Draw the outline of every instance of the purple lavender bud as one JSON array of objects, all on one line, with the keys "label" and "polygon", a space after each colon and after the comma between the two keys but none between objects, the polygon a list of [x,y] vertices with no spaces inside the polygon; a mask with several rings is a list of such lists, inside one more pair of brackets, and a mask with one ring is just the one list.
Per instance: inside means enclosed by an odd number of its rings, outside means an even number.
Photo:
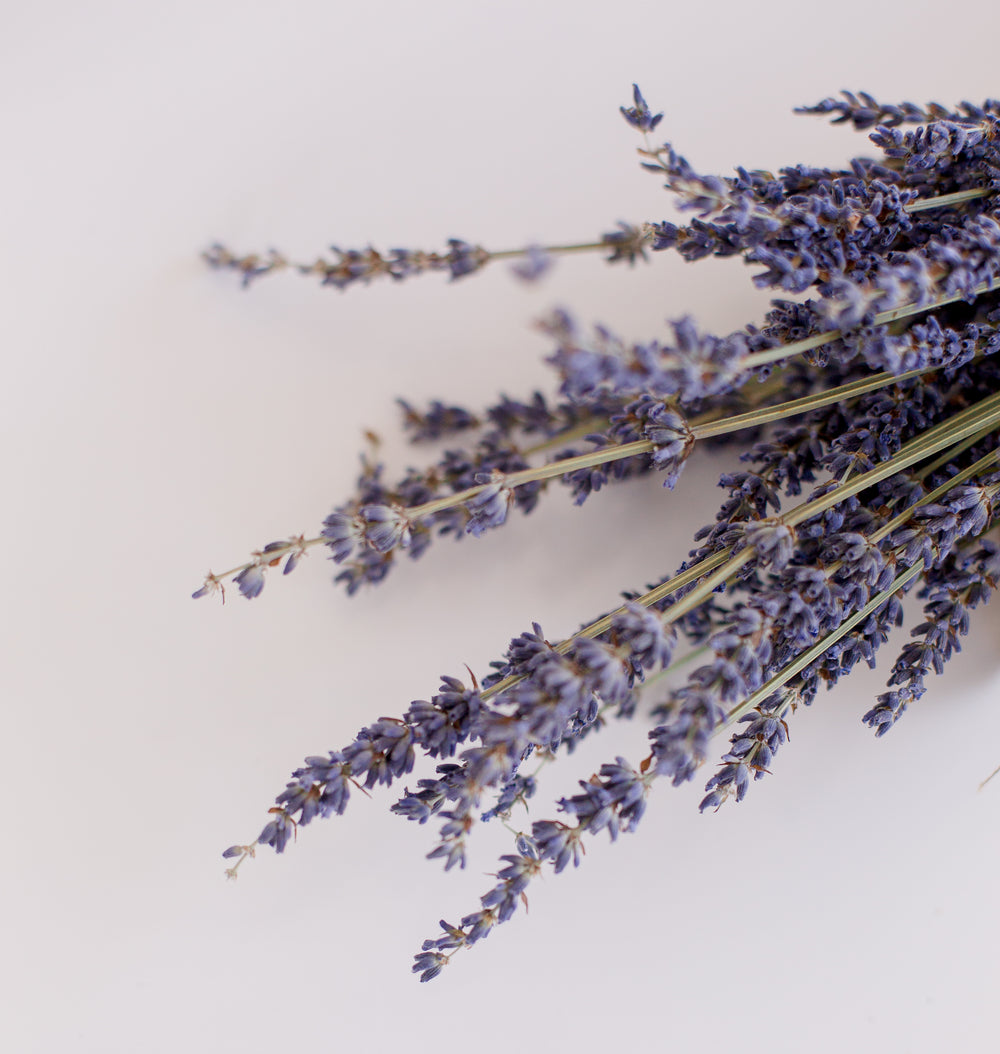
[{"label": "purple lavender bud", "polygon": [[568,799],[561,799],[558,803],[560,809],[576,817],[580,828],[594,834],[606,828],[612,841],[616,840],[618,832],[617,816],[611,796],[599,783],[580,781],[583,792]]},{"label": "purple lavender bud", "polygon": [[602,765],[599,774],[603,786],[616,806],[620,830],[627,832],[633,831],[644,814],[649,783],[648,779],[635,769],[623,758],[619,756],[614,762]]},{"label": "purple lavender bud", "polygon": [[876,737],[882,737],[903,714],[911,703],[920,698],[924,693],[923,685],[917,687],[907,686],[902,689],[890,691],[879,696],[877,701],[877,705],[866,713],[863,718],[864,723],[874,730]]},{"label": "purple lavender bud", "polygon": [[807,602],[798,591],[790,588],[784,596],[780,613],[781,633],[783,640],[797,649],[810,645],[815,641],[820,631],[819,615],[824,613],[832,624],[839,624],[839,604],[825,611],[813,603]]},{"label": "purple lavender bud", "polygon": [[209,573],[206,577],[204,584],[196,591],[192,594],[192,598],[197,599],[214,593],[223,589],[220,582],[213,574]]},{"label": "purple lavender bud", "polygon": [[703,798],[699,805],[699,811],[703,813],[706,809],[711,808],[716,811],[727,800],[728,794],[722,789],[717,788]]},{"label": "purple lavender bud", "polygon": [[885,568],[885,557],[879,548],[862,535],[854,532],[844,532],[836,538],[836,549],[841,560],[848,566],[850,575],[863,581],[870,587],[874,587]]},{"label": "purple lavender bud", "polygon": [[363,522],[365,540],[377,552],[383,554],[397,548],[406,548],[411,543],[411,524],[400,507],[375,504],[362,506],[360,516]]},{"label": "purple lavender bud", "polygon": [[294,833],[295,828],[294,823],[288,815],[282,810],[272,810],[274,817],[262,830],[257,839],[258,844],[272,846],[276,852],[281,853],[286,846],[290,835]]},{"label": "purple lavender bud", "polygon": [[460,729],[446,712],[432,702],[417,700],[412,702],[407,713],[407,721],[411,724],[420,743],[431,756],[449,757],[453,755],[460,738]]},{"label": "purple lavender bud", "polygon": [[429,951],[416,954],[412,972],[420,974],[419,981],[428,982],[438,976],[448,961],[448,957],[442,953]]},{"label": "purple lavender bud", "polygon": [[776,520],[770,519],[747,524],[745,537],[747,545],[755,549],[760,564],[764,566],[771,565],[775,571],[780,570],[787,565],[795,551],[796,537],[794,529]]},{"label": "purple lavender bud", "polygon": [[432,757],[449,757],[453,755],[458,744],[468,738],[482,705],[479,691],[466,689],[456,679],[444,677],[441,692],[429,701],[416,700],[411,703],[405,719],[413,730],[416,742]]},{"label": "purple lavender bud", "polygon": [[[461,826],[459,820],[451,820],[442,829],[442,837],[448,839],[427,854],[427,859],[444,859],[444,870],[449,872],[456,864],[463,870],[466,862],[465,844],[459,833]],[[443,811],[440,815],[450,819],[454,814]]]},{"label": "purple lavender bud", "polygon": [[703,812],[708,808],[717,808],[727,800],[730,796],[734,796],[737,802],[742,801],[749,787],[751,777],[748,766],[738,761],[730,761],[705,785],[708,792],[699,805],[699,811]]},{"label": "purple lavender bud", "polygon": [[529,884],[532,878],[540,872],[539,859],[537,848],[532,840],[524,835],[518,837],[527,846],[526,850],[518,855],[504,854],[500,859],[505,862],[505,866],[499,871],[497,877],[503,880],[509,889],[516,893],[522,892]]},{"label": "purple lavender bud", "polygon": [[532,837],[520,832],[515,839],[515,846],[519,854],[532,860],[539,860],[539,855],[538,848]]},{"label": "purple lavender bud", "polygon": [[628,108],[620,107],[620,111],[628,123],[633,127],[645,133],[653,131],[662,119],[664,113],[652,114],[637,85],[633,83],[633,107]]},{"label": "purple lavender bud", "polygon": [[612,262],[627,261],[630,265],[634,265],[637,259],[646,259],[646,248],[648,241],[644,230],[633,226],[623,221],[618,221],[618,230],[602,234],[601,241],[611,249],[611,255],[606,258],[606,262]]},{"label": "purple lavender bud", "polygon": [[456,796],[465,775],[465,769],[460,765],[448,763],[437,766],[438,779],[422,779],[417,782],[418,790],[411,793],[407,787],[403,797],[391,807],[391,811],[422,824],[441,809],[445,801]]},{"label": "purple lavender bud", "polygon": [[421,413],[405,400],[397,398],[397,402],[403,411],[403,425],[410,433],[410,441],[415,443],[437,439],[476,427],[480,422],[476,416],[460,406],[446,405],[438,400],[433,400],[427,412]]},{"label": "purple lavender bud", "polygon": [[576,638],[566,656],[579,668],[583,682],[590,691],[597,694],[605,702],[614,704],[621,703],[632,689],[626,665],[611,646],[602,641],[589,638]]},{"label": "purple lavender bud", "polygon": [[663,485],[672,490],[695,443],[695,437],[682,415],[661,403],[650,411],[642,431],[644,437],[655,445],[651,457],[652,462],[656,468],[668,473]]},{"label": "purple lavender bud", "polygon": [[506,485],[504,475],[497,470],[490,474],[476,475],[476,482],[487,484],[481,492],[471,498],[464,505],[471,515],[465,530],[478,537],[487,529],[499,526],[505,522],[510,505],[514,497],[514,491]]},{"label": "purple lavender bud", "polygon": [[406,787],[403,797],[391,806],[391,811],[409,820],[417,822],[422,825],[433,815],[439,811],[446,799],[440,788],[440,781],[431,779],[423,779],[418,782],[418,791],[412,793]]},{"label": "purple lavender bud", "polygon": [[517,772],[506,781],[501,788],[493,807],[481,816],[481,821],[486,822],[498,816],[508,820],[514,806],[519,803],[527,807],[528,800],[533,797],[537,789],[537,783],[534,777]]},{"label": "purple lavender bud", "polygon": [[461,918],[460,926],[467,931],[466,936],[466,946],[470,946],[488,935],[498,920],[496,914],[491,910],[486,908]]},{"label": "purple lavender bud", "polygon": [[524,282],[531,283],[538,280],[551,269],[554,263],[554,256],[537,245],[528,246],[524,258],[511,265],[511,272]]},{"label": "purple lavender bud", "polygon": [[851,122],[857,130],[864,130],[878,125],[891,128],[905,122],[919,122],[929,120],[930,116],[926,110],[910,102],[904,102],[898,105],[879,104],[869,93],[843,91],[844,100],[828,98],[813,106],[796,108],[794,112],[802,114],[835,114],[832,124]]},{"label": "purple lavender bud", "polygon": [[714,728],[724,720],[725,713],[714,691],[696,684],[680,690],[677,694],[678,704],[668,716],[668,720],[655,728],[649,733],[658,776],[669,776],[676,787],[690,779],[707,754],[710,735]]},{"label": "purple lavender bud", "polygon": [[489,260],[489,254],[480,246],[474,246],[462,240],[453,238],[448,240],[449,252],[445,258],[452,280],[474,272],[483,267]]},{"label": "purple lavender bud", "polygon": [[264,568],[258,564],[254,564],[241,571],[234,579],[241,594],[248,599],[256,598],[262,592],[265,583]]},{"label": "purple lavender bud", "polygon": [[665,626],[657,612],[631,601],[625,604],[625,610],[615,615],[611,626],[616,638],[629,645],[632,664],[641,671],[648,671],[658,667],[664,668],[670,664],[676,643],[677,632],[674,626]]},{"label": "purple lavender bud", "polygon": [[324,520],[321,535],[328,540],[327,544],[332,553],[332,559],[338,563],[348,558],[364,540],[365,522],[359,515],[342,512],[334,512]]},{"label": "purple lavender bud", "polygon": [[[484,908],[493,912],[494,923],[502,923],[512,917],[521,901],[521,892],[530,879],[531,873],[522,881],[518,878],[503,880],[493,889],[480,898]],[[505,868],[497,874],[499,878],[508,875],[518,867],[516,863]],[[518,861],[517,857],[506,855],[500,859]]]},{"label": "purple lavender bud", "polygon": [[988,524],[992,521],[994,509],[992,488],[974,485],[967,485],[956,488],[945,497],[950,509],[957,514],[956,529],[959,535],[977,535],[986,530]]},{"label": "purple lavender bud", "polygon": [[348,764],[351,776],[365,776],[365,787],[370,788],[377,783],[387,785],[412,770],[414,761],[413,730],[402,720],[384,718],[361,730],[353,743],[342,752],[343,759]]},{"label": "purple lavender bud", "polygon": [[503,666],[503,675],[519,674],[533,667],[540,656],[548,655],[553,650],[551,645],[546,639],[542,627],[537,623],[533,623],[531,631],[526,631],[512,639],[505,654],[506,662]]},{"label": "purple lavender bud", "polygon": [[576,868],[581,861],[581,846],[575,829],[556,821],[543,820],[532,824],[532,837],[538,849],[541,860],[552,860],[555,872],[559,874],[571,861]]},{"label": "purple lavender bud", "polygon": [[[499,718],[497,726],[484,723],[482,730],[485,746],[467,749],[461,755],[462,762],[466,763],[468,779],[479,787],[493,786],[512,776],[522,750],[528,746],[526,730],[515,723]],[[499,749],[508,745],[513,749]]]}]

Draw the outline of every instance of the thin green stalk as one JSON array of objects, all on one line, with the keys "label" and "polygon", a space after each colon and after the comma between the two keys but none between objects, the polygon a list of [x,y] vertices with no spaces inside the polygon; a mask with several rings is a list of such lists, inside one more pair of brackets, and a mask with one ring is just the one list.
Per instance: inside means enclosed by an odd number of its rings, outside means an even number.
[{"label": "thin green stalk", "polygon": [[994,191],[988,187],[980,187],[919,199],[904,206],[904,210],[911,214],[936,208],[947,207],[990,195]]},{"label": "thin green stalk", "polygon": [[948,464],[958,454],[971,447],[995,431],[994,426],[989,425],[964,440],[953,449],[945,451],[940,457],[921,467],[917,475],[922,480],[934,472]]},{"label": "thin green stalk", "polygon": [[[541,252],[552,254],[565,254],[577,252],[606,250],[614,248],[614,244],[607,241],[598,241],[596,242],[564,244],[540,247]],[[487,252],[489,259],[504,259],[524,256],[533,251],[533,247],[524,247],[522,248]]]}]

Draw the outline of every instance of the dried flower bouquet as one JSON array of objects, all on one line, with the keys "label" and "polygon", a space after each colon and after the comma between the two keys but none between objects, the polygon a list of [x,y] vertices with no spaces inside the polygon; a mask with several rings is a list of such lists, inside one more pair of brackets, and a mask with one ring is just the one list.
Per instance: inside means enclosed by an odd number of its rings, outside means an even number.
[{"label": "dried flower bouquet", "polygon": [[[618,263],[672,249],[686,259],[738,255],[755,267],[754,285],[815,297],[775,300],[764,322],[720,338],[679,317],[668,340],[628,346],[602,327],[587,333],[562,311],[544,321],[560,386],[556,398],[501,399],[481,413],[437,401],[423,410],[401,403],[413,442],[467,437],[428,468],[389,483],[382,466],[366,458],[356,494],[330,513],[317,536],[271,542],[238,567],[208,576],[195,597],[223,591],[229,578],[248,599],[260,595],[270,568],[290,572],[309,548],[325,545],[349,594],[382,580],[401,556],[419,557],[437,536],[477,535],[502,525],[513,508],[530,513],[554,479],[568,486],[576,504],[615,480],[656,472],[672,488],[696,444],[736,445],[741,465],[720,477],[728,496],[681,568],[560,642],[550,642],[537,624],[513,640],[486,676],[444,677],[438,694],[367,726],[342,748],[308,757],[279,795],[257,840],[225,850],[232,876],[260,844],[282,852],[299,825],[344,811],[353,790],[400,783],[421,753],[439,762],[434,776],[405,787],[391,810],[418,823],[439,824],[431,857],[464,867],[467,842],[477,822],[499,817],[515,838],[479,908],[424,942],[413,967],[424,981],[514,913],[536,874],[579,864],[585,838],[634,830],[654,781],[688,782],[712,755],[711,739],[724,728],[732,737],[705,789],[702,810],[741,800],[786,740],[788,716],[877,650],[903,618],[901,595],[914,589],[925,610],[864,721],[879,736],[888,731],[957,649],[973,608],[987,600],[1000,579],[1000,546],[985,537],[996,525],[1000,487],[1000,292],[1000,101],[956,107],[881,104],[864,92],[803,109],[866,130],[882,155],[833,170],[801,166],[722,177],[700,174],[670,145],[649,142],[659,122],[636,87],[624,118],[644,137],[639,156],[694,216],[689,223],[624,224],[593,242],[496,252],[453,238],[444,252],[333,250],[333,258],[295,265],[278,253],[239,256],[217,244],[205,255],[211,264],[240,273],[245,284],[280,270],[297,270],[338,288],[436,270],[458,278],[507,257],[524,280],[537,280],[561,253],[595,251]],[[561,817],[514,827],[512,811],[536,795],[534,770],[616,718],[633,718],[652,677],[658,681],[647,755],[634,764],[618,756],[556,804]],[[660,675],[692,659],[697,664],[679,685]]]}]

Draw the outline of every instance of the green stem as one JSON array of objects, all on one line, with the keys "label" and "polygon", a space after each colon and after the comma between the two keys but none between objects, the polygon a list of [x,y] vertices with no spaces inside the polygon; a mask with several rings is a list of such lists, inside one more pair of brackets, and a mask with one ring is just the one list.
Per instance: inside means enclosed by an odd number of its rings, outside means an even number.
[{"label": "green stem", "polygon": [[932,372],[935,367],[923,367],[897,374],[886,371],[830,389],[771,407],[749,411],[743,414],[691,426],[698,440],[770,423],[837,403]]},{"label": "green stem", "polygon": [[987,196],[994,192],[991,188],[984,187],[970,189],[919,199],[904,206],[904,210],[910,214],[941,207],[946,207]]}]

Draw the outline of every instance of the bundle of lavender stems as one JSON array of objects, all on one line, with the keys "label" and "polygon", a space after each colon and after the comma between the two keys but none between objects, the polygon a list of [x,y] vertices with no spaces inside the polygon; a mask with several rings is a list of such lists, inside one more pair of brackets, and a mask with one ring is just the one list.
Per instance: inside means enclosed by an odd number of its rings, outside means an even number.
[{"label": "bundle of lavender stems", "polygon": [[[349,594],[382,581],[400,558],[420,556],[436,537],[478,535],[503,525],[513,510],[528,514],[557,480],[579,505],[607,484],[653,472],[671,489],[697,445],[736,446],[739,460],[720,479],[728,497],[677,571],[555,643],[536,624],[512,640],[489,672],[442,677],[440,692],[365,727],[344,747],[306,758],[282,791],[255,841],[226,849],[230,876],[263,845],[282,853],[300,825],[345,811],[353,791],[395,785],[394,813],[438,829],[429,857],[464,867],[468,840],[479,822],[495,819],[509,826],[514,839],[479,907],[424,942],[412,969],[425,981],[515,913],[536,875],[579,865],[586,841],[604,830],[612,840],[638,826],[653,782],[686,783],[715,757],[701,809],[742,800],[788,738],[788,716],[874,654],[903,619],[902,596],[914,592],[924,610],[863,722],[880,737],[925,693],[925,680],[958,651],[973,611],[1000,583],[1000,546],[989,538],[1000,509],[1000,290],[1000,100],[956,107],[881,104],[863,92],[802,109],[869,132],[880,157],[854,159],[842,170],[798,166],[723,177],[699,174],[672,146],[649,141],[659,122],[636,87],[623,117],[643,136],[639,156],[691,215],[690,223],[624,224],[590,243],[496,252],[453,238],[444,252],[333,249],[333,257],[297,265],[278,253],[239,256],[217,244],[205,256],[212,265],[240,273],[245,284],[280,270],[299,271],[338,288],[439,270],[457,279],[506,258],[527,281],[539,277],[561,253],[593,251],[616,263],[672,250],[687,260],[738,255],[754,267],[753,284],[782,291],[762,323],[718,337],[679,317],[667,338],[629,346],[602,326],[588,332],[562,311],[544,321],[560,386],[556,397],[503,398],[479,413],[437,401],[424,409],[401,403],[412,441],[445,440],[449,447],[433,465],[389,482],[383,466],[365,457],[356,493],[329,515],[317,535],[270,542],[237,568],[208,576],[195,597],[221,593],[230,578],[243,597],[257,598],[269,573],[289,573],[309,548],[325,545]],[[611,721],[636,717],[642,688],[657,679],[647,752],[636,764],[617,756],[555,805],[555,815],[518,830],[513,810],[534,805],[537,770]],[[404,784],[419,753],[437,761],[434,777]],[[683,662],[689,673],[674,682],[661,676]],[[712,742],[722,730],[730,735],[728,749]]]}]

